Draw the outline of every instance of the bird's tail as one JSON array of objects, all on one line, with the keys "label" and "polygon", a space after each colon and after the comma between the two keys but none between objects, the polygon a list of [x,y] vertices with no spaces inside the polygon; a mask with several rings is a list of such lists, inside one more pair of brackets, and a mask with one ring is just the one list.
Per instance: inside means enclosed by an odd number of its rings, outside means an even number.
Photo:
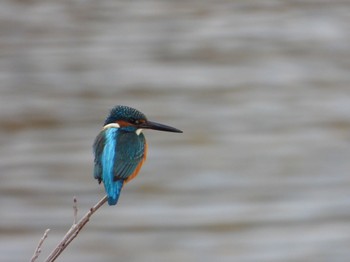
[{"label": "bird's tail", "polygon": [[118,181],[113,181],[108,185],[109,186],[105,185],[106,189],[106,191],[108,198],[108,204],[111,205],[116,205],[118,201],[121,190],[123,186],[124,182],[123,180],[116,180]]}]

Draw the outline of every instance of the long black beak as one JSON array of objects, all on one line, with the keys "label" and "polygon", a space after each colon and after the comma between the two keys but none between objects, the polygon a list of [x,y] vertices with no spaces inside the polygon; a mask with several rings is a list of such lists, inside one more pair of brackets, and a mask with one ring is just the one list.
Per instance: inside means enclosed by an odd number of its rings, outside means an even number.
[{"label": "long black beak", "polygon": [[150,129],[162,131],[171,132],[179,133],[183,133],[184,132],[180,130],[173,127],[169,126],[154,122],[150,121],[148,121],[139,125],[139,128]]}]

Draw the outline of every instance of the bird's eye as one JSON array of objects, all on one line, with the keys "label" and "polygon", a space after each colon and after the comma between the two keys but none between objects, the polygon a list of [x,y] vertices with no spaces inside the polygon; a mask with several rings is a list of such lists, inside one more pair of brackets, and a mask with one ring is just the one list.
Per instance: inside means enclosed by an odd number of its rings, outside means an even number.
[{"label": "bird's eye", "polygon": [[140,121],[139,120],[135,120],[134,122],[136,125],[140,124]]}]

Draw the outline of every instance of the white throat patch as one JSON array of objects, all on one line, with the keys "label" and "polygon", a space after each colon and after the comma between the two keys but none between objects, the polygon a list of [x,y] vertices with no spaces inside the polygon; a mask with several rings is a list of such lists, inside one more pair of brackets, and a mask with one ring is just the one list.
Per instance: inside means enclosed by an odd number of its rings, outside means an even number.
[{"label": "white throat patch", "polygon": [[142,131],[141,127],[140,129],[137,129],[136,132],[137,135],[140,135]]}]

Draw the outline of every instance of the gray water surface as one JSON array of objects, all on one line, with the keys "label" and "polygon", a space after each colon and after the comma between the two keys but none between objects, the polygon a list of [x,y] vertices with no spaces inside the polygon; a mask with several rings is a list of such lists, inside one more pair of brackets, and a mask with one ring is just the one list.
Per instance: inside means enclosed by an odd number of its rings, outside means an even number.
[{"label": "gray water surface", "polygon": [[137,107],[152,120],[171,125],[183,130],[183,134],[145,131],[149,147],[148,159],[139,176],[124,188],[118,206],[103,206],[61,256],[58,261],[202,261],[282,262],[329,261],[344,262],[350,260],[350,56],[350,5],[343,1],[222,1],[39,1],[2,1],[0,9],[0,170],[0,261],[29,261],[40,238],[47,227],[51,229],[38,261],[42,261],[64,235],[73,221],[72,198],[77,196],[80,217],[104,195],[104,189],[92,177],[93,159],[91,146],[109,109],[117,103]]}]

